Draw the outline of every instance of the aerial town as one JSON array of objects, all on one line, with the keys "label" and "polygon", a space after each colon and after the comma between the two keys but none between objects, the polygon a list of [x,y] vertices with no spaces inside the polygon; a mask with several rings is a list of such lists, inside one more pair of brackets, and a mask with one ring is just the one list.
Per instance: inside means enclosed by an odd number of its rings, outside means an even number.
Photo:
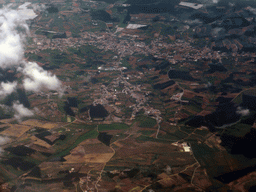
[{"label": "aerial town", "polygon": [[64,191],[69,192],[127,192],[196,191],[223,192],[254,191],[256,187],[256,156],[252,148],[256,143],[256,70],[255,66],[256,56],[254,51],[256,47],[256,5],[255,1],[197,0],[72,0],[0,0],[0,58],[0,154],[0,191],[9,192]]}]

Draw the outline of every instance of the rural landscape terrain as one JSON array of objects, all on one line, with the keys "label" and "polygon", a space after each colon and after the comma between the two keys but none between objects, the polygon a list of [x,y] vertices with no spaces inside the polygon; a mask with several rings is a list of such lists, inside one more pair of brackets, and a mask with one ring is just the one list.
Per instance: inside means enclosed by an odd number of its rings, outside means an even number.
[{"label": "rural landscape terrain", "polygon": [[256,1],[238,0],[95,0],[0,0],[0,191],[7,192],[90,192],[220,192],[253,192],[256,188],[256,86]]}]

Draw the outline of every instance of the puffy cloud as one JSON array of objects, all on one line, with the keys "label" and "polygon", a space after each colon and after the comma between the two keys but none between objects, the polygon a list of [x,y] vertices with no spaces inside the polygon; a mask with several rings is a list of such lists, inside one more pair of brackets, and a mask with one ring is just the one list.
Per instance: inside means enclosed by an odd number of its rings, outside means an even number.
[{"label": "puffy cloud", "polygon": [[250,114],[250,113],[249,109],[243,109],[242,107],[238,107],[236,111],[236,113],[242,116],[246,116]]},{"label": "puffy cloud", "polygon": [[56,76],[51,74],[51,73],[46,71],[34,62],[28,62],[24,68],[22,72],[28,77],[24,79],[23,83],[25,90],[38,92],[45,88],[49,90],[56,90],[60,91],[61,89],[61,83]]},{"label": "puffy cloud", "polygon": [[[23,45],[25,35],[29,33],[29,28],[26,23],[27,17],[22,17],[20,12],[15,10],[10,10],[6,8],[0,10],[0,59],[0,67],[4,69],[14,67],[19,69],[19,71],[23,72],[26,77],[23,81],[25,90],[34,91],[38,92],[43,89],[56,90],[60,90],[61,83],[56,76],[44,70],[34,62],[26,62],[23,60],[24,56],[24,52]],[[1,84],[3,90],[0,89],[0,95],[5,95],[13,91],[11,88],[14,88],[15,83],[12,84],[8,83],[9,87],[5,84]],[[4,91],[8,92],[5,94]]]},{"label": "puffy cloud", "polygon": [[[61,84],[57,77],[48,72],[44,70],[34,62],[27,62],[23,60],[24,56],[23,42],[25,35],[29,33],[29,28],[26,22],[27,18],[22,16],[20,12],[15,10],[10,10],[6,8],[0,10],[0,67],[4,69],[13,67],[17,68],[26,76],[23,81],[25,90],[34,91],[38,92],[43,89],[56,90],[60,92],[60,88]],[[18,84],[12,83],[13,84],[7,83],[9,84],[1,84],[2,88],[0,91],[0,95],[5,95],[13,91],[15,86]],[[8,92],[5,94],[4,91]]]},{"label": "puffy cloud", "polygon": [[8,82],[6,83],[2,82],[0,86],[0,96],[5,96],[10,94],[15,91],[15,90],[17,86],[17,82]]},{"label": "puffy cloud", "polygon": [[0,136],[0,154],[4,151],[3,150],[1,147],[3,145],[9,142],[11,140],[7,137]]},{"label": "puffy cloud", "polygon": [[28,27],[23,17],[20,17],[17,11],[4,8],[0,10],[0,59],[1,57],[0,63],[0,67],[3,68],[10,68],[10,67],[19,65],[21,60],[23,59],[24,50],[23,49],[23,42],[24,36],[21,32],[21,30],[19,32],[18,28],[23,30],[23,31],[28,32]]},{"label": "puffy cloud", "polygon": [[0,136],[0,146],[6,144],[10,139],[7,137]]},{"label": "puffy cloud", "polygon": [[24,117],[29,117],[34,115],[34,113],[30,110],[24,107],[23,104],[21,104],[17,102],[13,104],[13,108],[15,112],[14,116],[15,118],[15,119],[19,120]]},{"label": "puffy cloud", "polygon": [[[35,62],[28,62],[24,60],[24,44],[26,37],[29,33],[29,28],[26,22],[29,18],[24,16],[25,6],[26,5],[19,7],[19,10],[11,10],[7,8],[0,9],[0,67],[5,71],[9,69],[15,69],[12,71],[17,71],[22,73],[24,77],[22,81],[25,90],[30,91],[36,92],[46,90],[55,90],[59,92],[61,97],[63,92],[62,90],[61,83],[56,76],[51,73],[46,71],[42,68]],[[23,117],[28,117],[33,115],[33,112],[17,102],[15,102],[11,108],[4,106],[4,109],[8,111],[14,111],[14,117],[19,120]],[[18,82],[0,82],[0,98],[8,95],[15,91],[18,85]],[[44,9],[46,7],[42,6],[36,8],[40,8]]]}]

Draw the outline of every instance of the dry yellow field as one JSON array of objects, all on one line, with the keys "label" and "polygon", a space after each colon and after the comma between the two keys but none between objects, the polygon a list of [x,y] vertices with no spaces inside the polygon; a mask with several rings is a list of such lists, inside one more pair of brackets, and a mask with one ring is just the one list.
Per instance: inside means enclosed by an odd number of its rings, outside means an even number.
[{"label": "dry yellow field", "polygon": [[50,173],[53,169],[54,166],[55,169],[62,170],[60,169],[65,169],[65,168],[62,163],[58,162],[44,162],[39,165],[39,166],[41,170],[41,171],[45,171],[49,170]]},{"label": "dry yellow field", "polygon": [[16,119],[1,119],[0,122],[2,123],[6,123],[6,124],[11,122]]},{"label": "dry yellow field", "polygon": [[25,133],[32,128],[32,127],[24,125],[14,124],[5,124],[9,126],[9,128],[1,132],[2,135],[4,135],[8,136],[17,137],[17,138],[21,136]]},{"label": "dry yellow field", "polygon": [[115,154],[113,153],[96,153],[92,154],[88,154],[83,156],[72,155],[72,154],[65,157],[63,158],[67,161],[63,162],[64,164],[67,163],[67,164],[72,163],[105,163],[109,161],[112,157]]},{"label": "dry yellow field", "polygon": [[113,144],[120,148],[124,147],[122,146],[125,146],[117,141],[113,142]]},{"label": "dry yellow field", "polygon": [[170,177],[165,173],[160,173],[162,174],[158,175],[158,177],[161,181],[161,179],[166,179]]},{"label": "dry yellow field", "polygon": [[63,124],[58,123],[46,122],[34,119],[30,119],[30,120],[23,121],[21,124],[25,125],[29,125],[30,126],[43,128],[47,129],[51,129],[56,128],[61,126]]},{"label": "dry yellow field", "polygon": [[35,142],[32,143],[43,147],[44,147],[48,149],[49,148],[51,148],[51,145],[44,141],[34,136],[32,136],[29,138]]}]

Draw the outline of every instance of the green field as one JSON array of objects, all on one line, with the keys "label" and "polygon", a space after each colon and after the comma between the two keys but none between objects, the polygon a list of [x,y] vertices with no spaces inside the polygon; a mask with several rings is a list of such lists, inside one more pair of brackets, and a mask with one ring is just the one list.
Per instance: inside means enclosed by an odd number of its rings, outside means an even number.
[{"label": "green field", "polygon": [[[96,129],[92,129],[94,130],[89,131],[84,134],[79,136],[74,142],[73,144],[72,144],[67,148],[62,151],[59,151],[61,152],[55,154],[55,155],[52,156],[55,157],[60,157],[68,155],[72,149],[73,149],[83,141],[87,139],[94,139],[98,137],[98,133]],[[66,140],[65,138],[65,142],[66,144]],[[62,142],[64,142],[63,140]]]},{"label": "green field", "polygon": [[113,124],[102,124],[98,126],[98,130],[100,131],[115,130],[124,130],[129,128],[129,126],[125,124],[121,123],[115,123]]},{"label": "green field", "polygon": [[146,142],[148,141],[155,142],[162,142],[167,143],[171,142],[163,139],[159,139],[147,136],[143,135],[140,136],[135,139],[139,142],[144,142],[142,141]]},{"label": "green field", "polygon": [[147,128],[151,128],[155,126],[157,122],[156,121],[156,120],[149,117],[147,117],[142,121],[140,122],[139,127]]},{"label": "green field", "polygon": [[154,130],[142,130],[138,132],[143,134],[142,135],[150,136],[151,135],[157,132]]}]

